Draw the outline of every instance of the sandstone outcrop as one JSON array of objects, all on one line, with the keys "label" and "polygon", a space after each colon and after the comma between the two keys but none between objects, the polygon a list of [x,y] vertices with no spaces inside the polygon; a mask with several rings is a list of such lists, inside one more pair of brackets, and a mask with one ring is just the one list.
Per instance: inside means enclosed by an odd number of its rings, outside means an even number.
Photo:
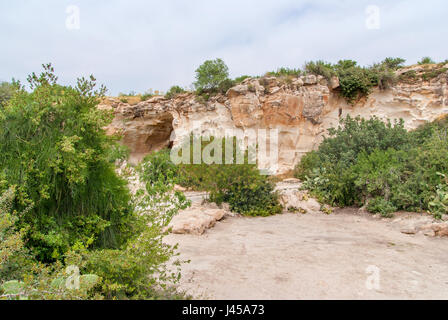
[{"label": "sandstone outcrop", "polygon": [[178,234],[191,234],[200,235],[204,233],[206,229],[213,227],[217,221],[221,220],[226,214],[226,210],[218,208],[212,204],[207,203],[203,205],[199,204],[194,204],[190,207],[184,210],[182,210],[176,215],[172,219],[167,228],[173,233]]},{"label": "sandstone outcrop", "polygon": [[[131,162],[137,162],[150,151],[180,144],[192,131],[198,134],[223,135],[226,129],[241,129],[245,131],[253,129],[277,129],[279,138],[278,167],[276,173],[280,174],[292,169],[305,153],[317,147],[327,133],[328,129],[338,125],[340,118],[348,115],[369,118],[375,115],[381,119],[404,119],[406,128],[412,129],[428,121],[432,121],[448,113],[448,90],[447,85],[448,71],[428,80],[401,81],[387,90],[374,89],[370,95],[354,104],[348,104],[337,92],[340,80],[332,78],[330,82],[320,76],[311,75],[284,79],[272,77],[250,78],[228,90],[227,94],[211,97],[206,103],[191,93],[182,94],[172,99],[157,97],[132,105],[126,104],[115,99],[99,106],[103,108],[108,107],[114,109],[115,119],[107,129],[109,133],[120,132],[123,136],[122,142],[131,148]],[[419,72],[421,67],[413,67]],[[404,69],[402,73],[410,70]]]}]

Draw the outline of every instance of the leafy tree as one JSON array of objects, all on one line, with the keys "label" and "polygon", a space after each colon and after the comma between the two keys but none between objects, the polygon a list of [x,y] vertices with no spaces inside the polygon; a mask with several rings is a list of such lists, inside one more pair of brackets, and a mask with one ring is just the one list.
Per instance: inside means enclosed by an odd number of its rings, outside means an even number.
[{"label": "leafy tree", "polygon": [[203,90],[216,90],[220,84],[228,78],[229,72],[228,68],[222,59],[218,58],[214,60],[208,60],[204,62],[201,66],[196,69],[196,81],[194,84],[196,89]]},{"label": "leafy tree", "polygon": [[382,64],[388,68],[394,70],[399,68],[402,67],[406,60],[401,58],[395,58],[389,57],[385,59],[384,59],[381,64]]},{"label": "leafy tree", "polygon": [[[0,196],[0,299],[16,300],[41,299],[87,299],[93,297],[87,292],[100,281],[98,276],[91,274],[80,275],[79,280],[79,288],[68,288],[65,284],[68,275],[66,270],[60,262],[54,264],[50,266],[45,265],[35,260],[32,254],[25,246],[25,236],[26,230],[17,228],[17,223],[21,214],[22,216],[25,212],[18,213],[12,209],[16,194],[15,188],[11,187]],[[98,295],[93,298],[99,298]]]},{"label": "leafy tree", "polygon": [[118,247],[133,235],[133,222],[135,218],[130,202],[130,196],[126,181],[115,174],[112,156],[116,138],[107,136],[103,128],[112,120],[112,112],[100,110],[96,107],[105,91],[103,87],[94,91],[95,79],[80,78],[75,87],[58,85],[54,70],[51,65],[45,65],[44,70],[39,76],[33,73],[28,79],[32,92],[28,92],[20,86],[0,113],[0,192],[14,185],[18,194],[13,209],[20,211],[31,206],[33,207],[19,218],[19,227],[27,229],[26,243],[41,261],[50,261],[61,258],[77,240],[85,243],[91,239],[95,239],[94,247]]}]

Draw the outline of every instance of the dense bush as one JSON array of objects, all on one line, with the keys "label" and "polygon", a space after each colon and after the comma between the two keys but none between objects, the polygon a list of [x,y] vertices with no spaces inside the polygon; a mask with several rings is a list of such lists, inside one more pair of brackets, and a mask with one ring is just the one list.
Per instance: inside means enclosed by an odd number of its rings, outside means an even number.
[{"label": "dense bush", "polygon": [[430,212],[437,218],[441,218],[443,214],[448,214],[448,179],[446,175],[441,173],[439,174],[443,179],[444,181],[439,185],[437,187],[436,194],[434,195],[429,203]]},{"label": "dense bush", "polygon": [[223,202],[229,203],[231,210],[245,215],[258,216],[266,216],[274,214],[281,213],[282,209],[278,201],[278,196],[274,191],[274,185],[265,175],[260,175],[259,171],[255,165],[243,164],[236,164],[232,165],[226,165],[216,166],[209,168],[208,172],[213,178],[207,186],[210,193],[210,200],[219,204]]},{"label": "dense bush", "polygon": [[[98,276],[93,274],[79,274],[79,286],[69,287],[65,285],[66,281],[70,275],[60,262],[48,266],[37,261],[30,250],[25,247],[25,241],[26,229],[17,229],[17,224],[20,216],[27,212],[18,213],[12,209],[16,194],[15,188],[11,187],[0,196],[0,299],[17,300],[40,299],[76,299],[101,298],[100,296],[89,293],[93,286],[95,286],[100,280]],[[67,256],[74,256],[71,252]]]},{"label": "dense bush", "polygon": [[387,68],[390,69],[395,70],[401,67],[403,67],[403,65],[406,61],[405,59],[399,58],[395,58],[389,57],[384,60],[383,60],[382,64]]},{"label": "dense bush", "polygon": [[125,181],[115,174],[111,157],[116,144],[113,137],[107,137],[103,128],[113,119],[111,113],[97,109],[96,105],[104,90],[94,91],[94,80],[79,79],[76,87],[65,87],[58,85],[52,67],[48,65],[40,76],[33,74],[28,79],[33,92],[29,93],[23,88],[18,89],[5,108],[0,111],[0,189],[4,191],[11,186],[16,186],[17,199],[14,203],[14,209],[20,210],[32,206],[20,219],[21,228],[27,228],[27,244],[43,262],[58,259],[78,240],[85,241],[95,237],[95,247],[117,247],[124,243],[133,232],[132,224],[134,217],[129,203],[130,197]]},{"label": "dense bush", "polygon": [[352,103],[361,97],[366,96],[371,92],[372,87],[377,86],[381,89],[387,89],[396,81],[395,70],[402,66],[405,60],[400,58],[392,58],[388,57],[380,63],[375,64],[369,68],[359,66],[356,61],[350,60],[340,60],[337,64],[333,64],[322,61],[311,62],[305,63],[305,70],[308,73],[324,76],[328,81],[334,76],[338,76],[340,84],[339,90],[342,96]]},{"label": "dense bush", "polygon": [[[79,239],[64,255],[64,259],[47,265],[39,261],[25,245],[27,230],[20,227],[19,220],[27,212],[18,213],[12,209],[16,193],[14,186],[4,192],[0,199],[0,299],[185,299],[186,295],[177,291],[176,284],[180,277],[180,265],[184,262],[178,259],[173,260],[177,254],[176,247],[163,243],[164,230],[171,218],[178,210],[186,207],[189,203],[183,194],[173,191],[175,181],[164,161],[166,154],[161,154],[162,158],[148,156],[139,167],[139,179],[146,188],[137,192],[134,200],[138,214],[135,223],[136,237],[131,238],[125,245],[117,249],[101,249],[87,248],[92,244],[93,238],[84,243]],[[67,287],[68,276],[79,277],[79,286]]]},{"label": "dense bush", "polygon": [[[233,140],[233,152],[232,157],[233,161],[230,165],[225,163],[225,151],[226,139],[222,138],[221,164],[213,163],[209,164],[203,161],[197,164],[193,164],[193,148],[190,148],[189,163],[178,163],[178,183],[182,186],[196,190],[204,190],[209,192],[209,200],[218,203],[227,202],[233,211],[248,215],[258,215],[265,216],[281,212],[281,207],[278,201],[277,195],[274,191],[274,186],[269,177],[265,175],[261,175],[256,164],[248,164],[248,154],[246,149],[245,155],[239,148],[235,138]],[[210,137],[209,141],[200,140],[201,154],[208,145],[214,141],[214,137]],[[240,154],[244,159],[244,163],[240,164],[236,164],[237,154]],[[193,145],[196,138],[191,135],[189,141],[184,142]]]},{"label": "dense bush", "polygon": [[[387,217],[392,212],[398,210],[420,211],[429,210],[432,202],[435,211],[441,210],[440,199],[444,189],[442,175],[448,173],[448,140],[447,136],[448,120],[442,120],[425,125],[414,131],[408,132],[404,129],[402,120],[393,125],[389,122],[385,123],[375,118],[368,120],[358,118],[353,119],[348,116],[337,129],[331,129],[329,137],[324,140],[317,151],[311,152],[304,156],[296,168],[296,176],[304,180],[305,187],[309,189],[323,201],[340,206],[368,204],[367,208],[373,212],[378,212]],[[437,190],[442,192],[436,195]]]}]

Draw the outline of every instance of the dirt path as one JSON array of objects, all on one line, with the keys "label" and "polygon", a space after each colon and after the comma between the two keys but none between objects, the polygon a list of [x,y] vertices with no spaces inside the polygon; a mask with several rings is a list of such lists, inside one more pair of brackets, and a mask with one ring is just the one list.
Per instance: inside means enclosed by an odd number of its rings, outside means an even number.
[{"label": "dirt path", "polygon": [[[320,213],[304,214],[284,214],[263,218],[229,217],[217,223],[215,227],[200,236],[171,234],[165,239],[170,244],[178,243],[182,258],[190,259],[191,263],[183,266],[181,288],[198,298],[208,299],[448,299],[448,239],[426,237],[422,234],[408,235],[400,232],[401,225],[373,218],[367,215],[355,215],[353,209],[344,209],[330,215]],[[375,281],[376,270],[379,276],[379,283]],[[369,290],[366,282],[374,285]]]}]

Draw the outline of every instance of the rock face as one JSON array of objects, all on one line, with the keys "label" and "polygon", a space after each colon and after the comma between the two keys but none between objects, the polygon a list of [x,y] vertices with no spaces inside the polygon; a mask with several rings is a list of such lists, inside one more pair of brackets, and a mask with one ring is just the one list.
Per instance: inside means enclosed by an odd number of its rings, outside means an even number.
[{"label": "rock face", "polygon": [[115,117],[112,124],[107,128],[110,133],[119,132],[123,134],[122,142],[131,148],[131,161],[136,162],[149,152],[169,146],[178,145],[193,131],[197,134],[223,136],[226,129],[240,129],[246,132],[253,129],[278,129],[278,174],[290,171],[305,153],[317,148],[329,129],[338,125],[340,119],[348,114],[368,118],[376,116],[383,120],[403,118],[406,128],[412,129],[428,121],[433,121],[448,112],[448,90],[447,85],[448,71],[426,81],[400,82],[384,92],[376,87],[368,98],[364,98],[353,105],[349,104],[337,93],[339,82],[337,78],[332,78],[329,84],[322,76],[309,75],[304,77],[281,79],[273,77],[249,78],[232,88],[224,95],[217,95],[204,102],[191,93],[182,94],[172,99],[157,97],[132,105],[119,102],[109,103],[99,107],[114,109]]}]

